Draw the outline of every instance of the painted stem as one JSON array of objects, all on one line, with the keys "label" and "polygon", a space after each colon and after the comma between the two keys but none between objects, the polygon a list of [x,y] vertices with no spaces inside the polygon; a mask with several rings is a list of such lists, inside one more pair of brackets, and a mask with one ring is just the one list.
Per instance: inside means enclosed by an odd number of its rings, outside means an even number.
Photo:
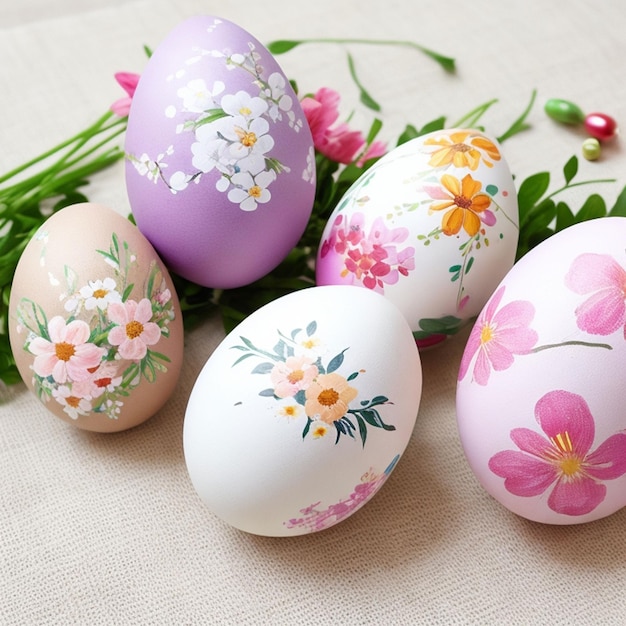
[{"label": "painted stem", "polygon": [[576,346],[593,347],[602,348],[606,349],[611,350],[613,349],[611,345],[602,343],[597,343],[574,340],[559,343],[551,344],[547,344],[542,346],[538,346],[530,351],[534,353],[542,351],[548,349],[567,346]]}]

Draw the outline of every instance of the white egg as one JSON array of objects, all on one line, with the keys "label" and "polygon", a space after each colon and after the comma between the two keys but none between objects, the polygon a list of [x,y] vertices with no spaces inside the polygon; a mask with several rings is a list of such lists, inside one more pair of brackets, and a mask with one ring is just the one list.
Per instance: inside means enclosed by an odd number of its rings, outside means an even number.
[{"label": "white egg", "polygon": [[224,339],[201,370],[189,399],[184,422],[184,452],[190,479],[201,499],[215,515],[236,528],[259,535],[280,536],[298,535],[326,529],[357,511],[382,485],[409,443],[418,412],[422,382],[420,358],[410,328],[396,306],[375,292],[347,286],[311,287],[277,299],[250,315]]},{"label": "white egg", "polygon": [[497,285],[514,263],[519,231],[517,196],[510,171],[496,141],[475,130],[452,129],[431,133],[414,139],[392,150],[362,175],[341,200],[328,221],[319,248],[316,269],[316,284],[343,284],[358,285],[383,294],[398,306],[407,319],[420,347],[435,344],[455,333],[478,313]]}]

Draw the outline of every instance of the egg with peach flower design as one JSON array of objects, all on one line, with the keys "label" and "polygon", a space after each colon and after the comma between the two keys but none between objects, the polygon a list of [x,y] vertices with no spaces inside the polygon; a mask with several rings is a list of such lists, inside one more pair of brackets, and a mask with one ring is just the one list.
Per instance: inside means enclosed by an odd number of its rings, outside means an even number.
[{"label": "egg with peach flower design", "polygon": [[158,411],[174,390],[182,363],[183,333],[180,307],[170,276],[152,246],[133,224],[117,212],[100,205],[85,203],[66,207],[48,218],[24,249],[14,275],[9,306],[9,336],[17,367],[25,383],[54,415],[82,429],[103,432],[125,430],[141,423]]},{"label": "egg with peach flower design", "polygon": [[191,392],[184,419],[183,444],[189,477],[201,500],[215,516],[239,530],[266,536],[294,536],[326,529],[350,516],[367,503],[384,484],[409,443],[419,408],[422,381],[420,357],[408,325],[396,306],[379,294],[350,286],[309,287],[273,301],[251,314],[223,340],[204,365]]},{"label": "egg with peach flower design", "polygon": [[621,374],[626,357],[626,302],[623,295],[626,282],[626,217],[606,217],[576,224],[552,236],[523,256],[504,278],[479,315],[469,336],[459,369],[457,392],[457,417],[461,441],[470,466],[486,491],[512,512],[531,520],[553,524],[576,524],[600,519],[626,506],[626,391]]},{"label": "egg with peach flower design", "polygon": [[451,129],[434,132],[411,140],[390,151],[363,174],[341,199],[328,221],[319,246],[316,267],[316,281],[318,285],[335,284],[356,285],[385,295],[402,311],[421,347],[433,345],[454,334],[478,313],[499,282],[514,263],[519,231],[517,197],[512,177],[497,141],[474,129]]}]

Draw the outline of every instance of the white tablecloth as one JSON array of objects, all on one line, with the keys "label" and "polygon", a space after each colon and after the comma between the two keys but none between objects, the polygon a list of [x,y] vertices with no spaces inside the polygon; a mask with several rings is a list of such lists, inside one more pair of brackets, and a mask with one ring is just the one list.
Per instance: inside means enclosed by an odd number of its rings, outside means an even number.
[{"label": "white tablecloth", "polygon": [[[456,427],[455,392],[458,367],[467,331],[423,355],[424,390],[417,423],[404,457],[380,493],[353,517],[325,531],[301,537],[276,539],[252,536],[228,527],[205,508],[189,483],[182,452],[182,426],[186,402],[198,372],[223,335],[218,318],[210,318],[187,339],[183,373],[176,393],[159,413],[136,429],[110,435],[89,434],[53,418],[21,383],[0,392],[0,624],[626,624],[626,510],[591,524],[562,527],[531,523],[510,513],[483,491],[464,458]],[[403,48],[350,45],[362,81],[382,105],[383,139],[392,143],[407,122],[419,126],[443,114],[451,122],[492,97],[499,100],[483,118],[487,131],[497,136],[522,112],[535,88],[538,100],[528,120],[533,128],[507,141],[502,148],[517,181],[539,171],[551,171],[554,189],[562,184],[562,167],[572,154],[579,154],[584,132],[556,124],[542,112],[544,101],[554,96],[572,100],[586,111],[601,110],[626,125],[626,4],[578,0],[505,3],[486,0],[343,2],[172,0],[6,0],[0,7],[0,170],[4,172],[94,121],[121,93],[112,76],[119,70],[140,72],[145,62],[143,44],[154,47],[179,21],[192,14],[211,13],[234,21],[263,41],[297,38],[348,37],[411,40],[457,58],[458,72],[450,76],[422,54]],[[351,124],[367,129],[372,114],[360,104],[346,64],[345,46],[315,44],[298,48],[278,60],[304,93],[326,85],[341,91],[343,114],[355,111]],[[626,160],[621,139],[605,149],[599,162],[580,162],[580,178],[616,178],[618,182],[595,188],[611,203],[626,183]],[[128,212],[122,163],[95,177],[87,190],[91,200]],[[566,199],[575,208],[594,188],[577,187]]]}]

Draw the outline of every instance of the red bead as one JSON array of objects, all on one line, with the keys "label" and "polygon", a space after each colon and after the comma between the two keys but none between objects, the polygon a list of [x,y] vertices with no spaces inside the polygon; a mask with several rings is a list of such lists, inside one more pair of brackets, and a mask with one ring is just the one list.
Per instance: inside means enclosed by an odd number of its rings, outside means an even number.
[{"label": "red bead", "polygon": [[590,113],[585,117],[584,124],[585,128],[590,135],[602,141],[611,139],[617,133],[617,122],[611,117],[602,113]]}]

